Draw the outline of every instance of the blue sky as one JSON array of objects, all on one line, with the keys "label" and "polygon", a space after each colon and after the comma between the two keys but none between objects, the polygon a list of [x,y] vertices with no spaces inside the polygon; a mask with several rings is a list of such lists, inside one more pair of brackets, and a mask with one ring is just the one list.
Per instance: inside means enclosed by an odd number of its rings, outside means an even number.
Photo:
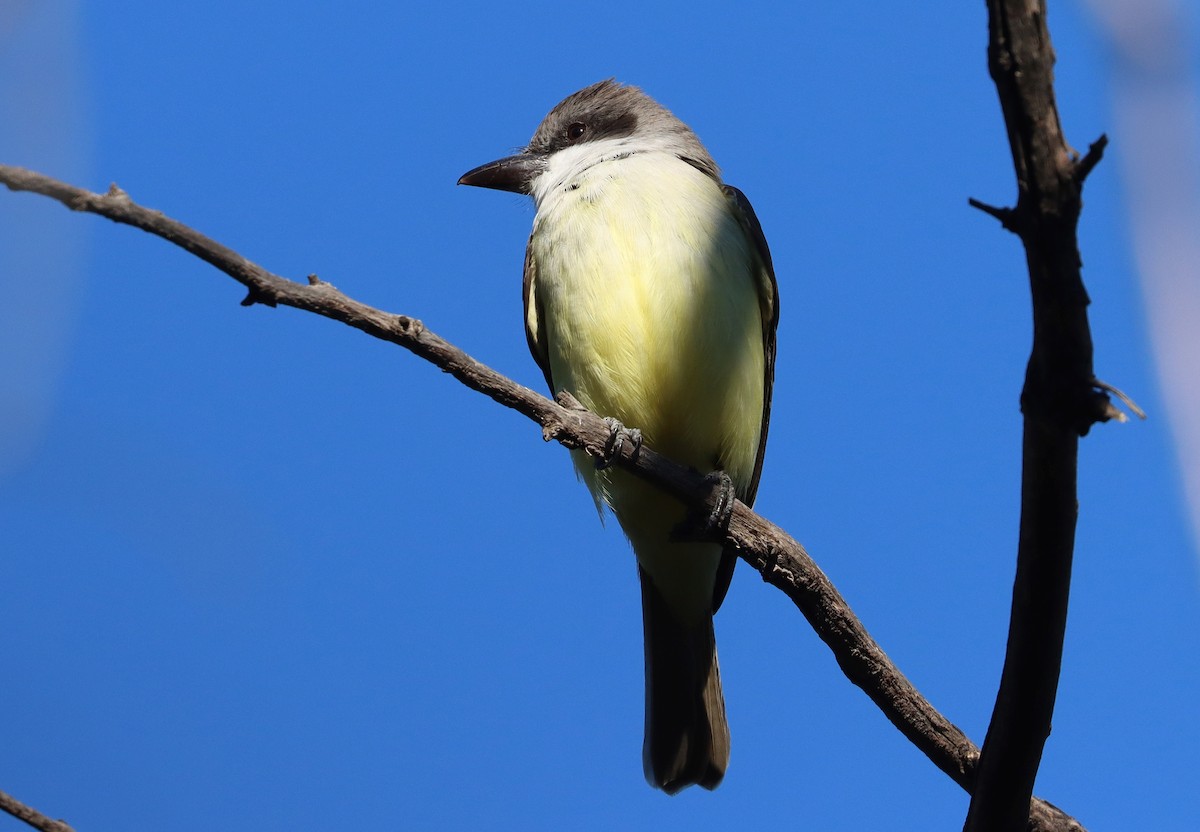
[{"label": "blue sky", "polygon": [[[398,349],[293,309],[242,308],[237,284],[166,243],[33,197],[0,192],[0,421],[0,653],[6,657],[0,787],[81,830],[342,829],[957,829],[968,798],[899,735],[838,667],[792,606],[742,564],[716,623],[734,748],[724,785],[667,799],[641,780],[642,631],[633,559],[614,522],[602,527],[562,448],[542,444],[538,429]],[[1011,202],[1014,180],[994,89],[985,71],[985,4],[939,2],[889,12],[874,4],[815,4],[782,12],[757,3],[525,7],[451,3],[380,12],[364,4],[72,2],[8,3],[0,18],[0,157],[102,191],[110,182],[289,278],[315,272],[359,300],[414,317],[493,367],[541,390],[522,332],[519,270],[533,207],[517,196],[454,187],[460,173],[524,144],[547,109],[570,92],[606,76],[640,85],[690,123],[758,212],[774,254],[783,305],[772,433],[757,509],[804,542],[885,649],[931,701],[978,742],[987,727],[1003,656],[1016,537],[1021,425],[1017,401],[1031,334],[1020,245],[965,201]],[[1184,475],[1165,408],[1133,247],[1119,135],[1111,154],[1088,182],[1081,236],[1099,376],[1127,391],[1152,415],[1146,423],[1098,426],[1082,444],[1075,584],[1056,719],[1036,791],[1095,829],[1192,829],[1198,816],[1200,588]],[[1081,5],[1051,3],[1062,122],[1076,148],[1114,127],[1111,50]]]}]

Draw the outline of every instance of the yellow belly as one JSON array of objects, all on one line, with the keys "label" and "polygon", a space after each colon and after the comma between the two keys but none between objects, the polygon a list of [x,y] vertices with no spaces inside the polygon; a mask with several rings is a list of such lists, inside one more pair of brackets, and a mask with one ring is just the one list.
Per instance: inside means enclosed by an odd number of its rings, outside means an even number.
[{"label": "yellow belly", "polygon": [[[723,468],[742,492],[749,486],[756,458],[763,406],[764,364],[761,317],[751,247],[716,182],[680,160],[636,156],[598,165],[537,215],[532,253],[537,267],[536,291],[554,386],[572,393],[592,411],[640,429],[648,445],[701,472]],[[621,471],[596,472],[590,461],[577,459],[578,470],[596,498],[610,505],[633,543],[636,555],[674,607],[700,608],[711,596],[720,547],[667,544],[667,536],[683,517],[681,505]]]}]

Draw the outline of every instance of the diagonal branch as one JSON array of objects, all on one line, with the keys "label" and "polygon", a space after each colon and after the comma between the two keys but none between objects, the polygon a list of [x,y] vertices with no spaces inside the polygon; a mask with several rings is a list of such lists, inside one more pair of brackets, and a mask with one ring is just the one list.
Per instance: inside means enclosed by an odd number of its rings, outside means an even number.
[{"label": "diagonal branch", "polygon": [[[502,376],[428,330],[417,319],[383,312],[351,299],[331,285],[311,276],[307,286],[271,273],[198,232],[158,212],[139,206],[114,185],[105,195],[88,192],[25,169],[0,165],[0,182],[11,189],[48,195],[74,210],[94,213],[167,239],[217,267],[247,287],[246,304],[284,305],[332,318],[407,349],[454,376],[465,385],[531,418],[542,427],[543,437],[601,458],[611,430],[602,419],[570,402],[558,404]],[[940,769],[967,791],[972,789],[979,750],[968,738],[933,707],[900,672],[857,619],[846,602],[801,545],[785,532],[737,501],[723,540],[736,546],[742,558],[791,599],[833,653],[844,674],[871,698],[888,719]],[[638,450],[626,445],[614,462],[661,487],[689,506],[711,511],[712,486],[703,476],[643,446]],[[1078,823],[1050,804],[1035,799],[1032,829],[1082,832]]]},{"label": "diagonal branch", "polygon": [[971,204],[994,217],[1020,237],[1025,249],[1032,296],[1034,335],[1021,401],[1024,418],[1022,494],[1017,561],[1008,644],[1000,687],[980,759],[977,780],[965,826],[966,832],[1017,832],[1025,827],[1033,788],[1051,721],[1061,667],[1078,505],[1076,490],[1078,440],[1096,423],[1125,417],[1109,400],[1110,387],[1093,376],[1093,348],[1086,310],[1089,300],[1083,283],[1076,233],[1083,181],[1101,158],[1107,140],[1102,136],[1081,160],[1070,150],[1062,131],[1053,88],[1054,54],[1047,25],[1044,0],[989,0],[989,70],[998,90],[1019,190],[1017,207],[997,209],[972,199]]},{"label": "diagonal branch", "polygon": [[55,820],[45,815],[4,792],[0,791],[0,810],[24,822],[30,826],[42,832],[74,832],[71,826],[60,820]]}]

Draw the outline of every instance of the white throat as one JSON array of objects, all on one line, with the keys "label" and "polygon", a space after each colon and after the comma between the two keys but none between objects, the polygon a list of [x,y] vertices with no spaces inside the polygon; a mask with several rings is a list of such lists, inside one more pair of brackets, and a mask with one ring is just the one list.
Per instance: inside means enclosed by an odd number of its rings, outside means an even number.
[{"label": "white throat", "polygon": [[597,167],[620,161],[634,155],[663,153],[675,158],[682,149],[670,134],[654,134],[602,139],[564,148],[554,153],[548,158],[546,169],[531,182],[531,192],[539,211],[546,202],[553,202],[556,195],[578,188],[583,180],[601,171],[592,171]]}]

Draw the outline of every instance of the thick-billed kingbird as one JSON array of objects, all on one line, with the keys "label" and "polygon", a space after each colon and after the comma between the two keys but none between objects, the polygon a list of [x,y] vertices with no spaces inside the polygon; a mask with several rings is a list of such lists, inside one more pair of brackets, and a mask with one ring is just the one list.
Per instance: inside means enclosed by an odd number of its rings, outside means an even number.
[{"label": "thick-billed kingbird", "polygon": [[[523,291],[527,342],[553,393],[567,391],[591,411],[637,429],[650,447],[702,472],[724,472],[742,501],[752,505],[760,478],[769,419],[779,305],[770,254],[755,213],[741,191],[722,183],[717,165],[691,129],[640,90],[607,79],[569,96],[550,111],[523,152],[471,169],[458,183],[532,195],[537,207],[525,259]],[[736,560],[735,553],[709,542],[681,542],[676,532],[687,516],[682,504],[625,471],[594,466],[583,452],[575,451],[574,463],[598,504],[611,506],[636,554],[642,591],[646,681],[645,774],[651,785],[672,793],[695,783],[712,790],[722,780],[729,758],[729,736],[711,619],[726,594]]]}]

